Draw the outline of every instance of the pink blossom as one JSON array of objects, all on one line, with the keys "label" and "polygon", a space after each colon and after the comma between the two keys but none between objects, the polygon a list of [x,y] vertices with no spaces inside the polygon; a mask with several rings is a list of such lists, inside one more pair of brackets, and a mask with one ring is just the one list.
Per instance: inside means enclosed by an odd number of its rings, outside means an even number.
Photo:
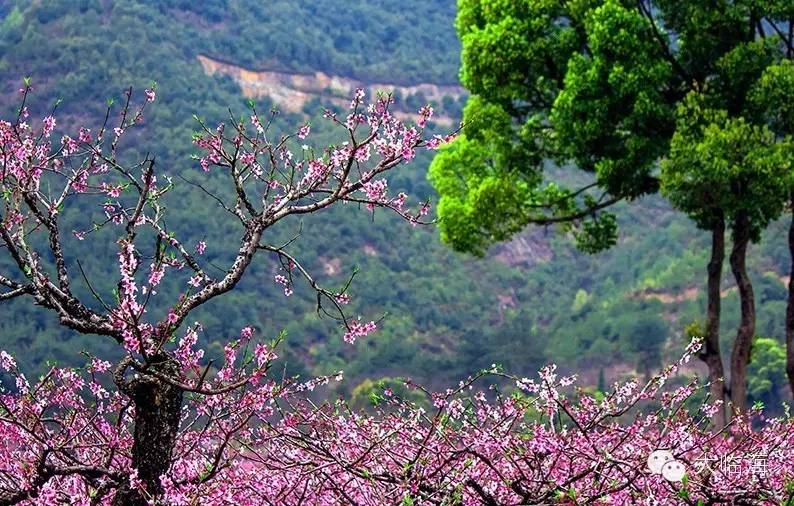
[{"label": "pink blossom", "polygon": [[43,121],[43,132],[44,136],[49,138],[56,125],[56,119],[52,116],[46,116]]},{"label": "pink blossom", "polygon": [[441,139],[438,137],[440,136],[436,136],[431,139],[428,140],[425,145],[427,150],[435,150],[439,148],[441,144]]},{"label": "pink blossom", "polygon": [[304,139],[309,135],[310,131],[310,125],[308,124],[304,124],[306,125],[301,126],[297,134],[298,139]]},{"label": "pink blossom", "polygon": [[245,165],[252,165],[256,162],[256,157],[254,153],[245,151],[241,156],[240,159]]},{"label": "pink blossom", "polygon": [[253,124],[257,131],[259,135],[263,135],[264,133],[264,129],[257,115],[251,115],[250,120],[251,118],[251,123]]},{"label": "pink blossom", "polygon": [[111,369],[111,363],[107,361],[99,359],[94,357],[91,362],[90,369],[92,372],[99,373],[103,373]]},{"label": "pink blossom", "polygon": [[352,100],[349,108],[354,109],[362,103],[366,95],[366,94],[363,88],[357,88],[355,91],[353,100]]},{"label": "pink blossom", "polygon": [[92,142],[92,137],[89,129],[87,129],[83,127],[81,127],[79,131],[78,141],[85,143],[89,143]]},{"label": "pink blossom", "polygon": [[95,174],[103,174],[108,172],[109,171],[109,167],[107,164],[103,163],[94,167],[92,172]]},{"label": "pink blossom", "polygon": [[417,124],[420,128],[424,128],[429,120],[433,115],[433,108],[428,105],[422,107],[419,111],[419,118]]},{"label": "pink blossom", "polygon": [[262,343],[258,343],[255,348],[254,353],[258,367],[262,367],[266,364],[276,359],[277,355],[266,345]]},{"label": "pink blossom", "polygon": [[194,275],[188,280],[188,284],[194,287],[200,287],[204,278],[203,274],[198,273]]},{"label": "pink blossom", "polygon": [[77,141],[67,135],[62,137],[62,152],[64,156],[68,156],[73,154],[77,152],[79,148],[79,145]]},{"label": "pink blossom", "polygon": [[157,266],[154,264],[150,264],[150,273],[148,281],[149,286],[154,287],[158,285],[162,279],[164,275],[164,266]]},{"label": "pink blossom", "polygon": [[360,318],[348,324],[348,328],[343,337],[344,341],[350,344],[354,344],[357,338],[364,337],[373,332],[378,328],[374,321],[370,321],[362,324]]},{"label": "pink blossom", "polygon": [[0,353],[0,367],[4,370],[8,371],[15,367],[16,367],[16,363],[14,359],[3,349]]},{"label": "pink blossom", "polygon": [[362,190],[366,195],[368,199],[374,202],[380,202],[385,196],[387,189],[387,182],[384,178],[379,180],[375,180],[364,184]]},{"label": "pink blossom", "polygon": [[101,186],[103,191],[111,198],[117,198],[121,195],[123,188],[121,185],[111,185],[106,182],[102,182]]},{"label": "pink blossom", "polygon": [[302,186],[312,186],[316,184],[321,183],[325,180],[328,174],[329,168],[322,159],[314,159],[309,161],[307,170],[303,180],[301,183]]},{"label": "pink blossom", "polygon": [[78,193],[83,193],[87,191],[88,187],[87,181],[88,175],[88,170],[82,170],[77,173],[72,181],[71,186],[74,191]]},{"label": "pink blossom", "polygon": [[291,284],[288,278],[280,274],[274,276],[275,282],[283,286],[284,286],[284,292],[285,296],[289,297],[293,292],[292,287],[291,289]]}]

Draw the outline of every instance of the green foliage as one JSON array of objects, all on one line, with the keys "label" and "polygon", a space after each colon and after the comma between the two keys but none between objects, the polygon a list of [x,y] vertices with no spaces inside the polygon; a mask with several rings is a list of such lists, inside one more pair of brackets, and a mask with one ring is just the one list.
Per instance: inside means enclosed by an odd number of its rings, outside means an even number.
[{"label": "green foliage", "polygon": [[[458,250],[482,254],[490,244],[507,239],[529,223],[573,222],[561,229],[571,233],[581,250],[593,253],[616,243],[615,217],[602,210],[617,199],[632,199],[659,190],[659,163],[664,161],[661,179],[665,195],[704,228],[710,228],[715,208],[725,204],[729,218],[743,211],[749,213],[754,236],[779,214],[787,193],[783,176],[790,172],[791,147],[792,109],[788,104],[794,87],[794,73],[778,32],[755,27],[787,19],[785,3],[624,2],[617,0],[588,0],[575,2],[460,0],[456,25],[462,46],[461,82],[473,93],[464,111],[465,133],[432,163],[430,178],[440,195],[441,238]],[[556,184],[549,184],[547,160],[555,160],[569,174],[574,168],[592,174],[592,179],[578,185],[575,177],[555,177]]]},{"label": "green foliage", "polygon": [[767,406],[773,406],[779,397],[779,392],[788,384],[785,373],[786,365],[786,355],[784,347],[776,340],[770,338],[756,337],[753,343],[750,363],[748,367],[748,392],[752,402],[762,402]]},{"label": "green foliage", "polygon": [[602,212],[583,222],[580,229],[574,230],[573,234],[577,248],[581,251],[593,254],[599,252],[612,246],[617,243],[617,220],[614,214],[610,213]]},{"label": "green foliage", "polygon": [[614,195],[636,196],[647,191],[646,179],[654,163],[667,147],[665,141],[671,130],[673,109],[668,101],[664,100],[664,89],[673,74],[670,65],[662,56],[648,26],[647,20],[634,8],[624,7],[620,2],[608,0],[587,15],[582,27],[587,35],[586,44],[589,49],[587,53],[577,52],[571,55],[562,87],[551,108],[550,120],[553,125],[562,157],[574,160],[579,168],[594,172],[600,185]]},{"label": "green foliage", "polygon": [[[583,252],[594,253],[616,245],[620,219],[607,209],[622,200],[632,201],[659,191],[704,230],[724,218],[736,237],[760,241],[763,230],[778,217],[791,199],[794,121],[790,104],[794,88],[790,43],[784,30],[791,22],[791,2],[739,2],[586,0],[570,2],[478,0],[460,0],[456,26],[462,45],[461,81],[472,93],[464,112],[465,132],[431,164],[430,180],[438,192],[441,239],[457,250],[482,256],[493,243],[508,239],[530,224],[559,225]],[[633,329],[619,315],[596,322],[577,303],[574,319],[583,320],[588,331],[551,345],[548,351],[556,356],[573,357],[581,348],[618,352],[612,341],[629,345],[642,369],[658,359],[660,337],[647,342],[613,338],[615,328],[628,335],[659,335],[667,324],[648,315]],[[673,256],[652,255],[656,268],[647,270],[637,287],[649,292],[663,286],[691,289],[693,283],[678,269],[682,268],[700,278],[705,254],[681,247]],[[768,306],[778,308],[780,293],[768,287]],[[618,306],[628,311],[626,300],[616,299],[608,311]],[[659,299],[671,303],[675,299],[663,294]],[[731,295],[725,309],[735,303]]]},{"label": "green foliage", "polygon": [[352,390],[348,401],[350,406],[356,409],[363,408],[382,407],[384,403],[394,399],[401,399],[425,407],[429,407],[429,401],[423,393],[415,389],[412,390],[405,386],[405,380],[401,378],[385,377],[375,381],[371,379],[366,379],[359,384]]},{"label": "green foliage", "polygon": [[791,135],[794,125],[794,106],[791,99],[794,94],[794,63],[790,60],[784,60],[777,64],[769,65],[763,71],[761,75],[751,88],[749,98],[751,111],[770,124],[771,129],[778,135]]},{"label": "green foliage", "polygon": [[633,351],[638,358],[638,368],[649,375],[655,365],[661,363],[661,349],[667,338],[668,330],[667,324],[659,317],[653,317],[649,316],[641,319],[634,319],[628,325],[628,342],[631,346]]},{"label": "green foliage", "polygon": [[[263,4],[254,0],[212,0],[208,2],[148,0],[142,4],[162,18],[172,18],[183,33],[187,23],[190,36],[182,45],[186,51],[207,54],[254,69],[266,68],[302,72],[328,71],[369,81],[408,84],[419,82],[451,83],[455,81],[457,42],[449,20],[454,16],[454,1],[446,0],[429,3],[411,0],[400,7],[407,12],[422,13],[413,17],[396,15],[386,0],[347,0],[342,4],[335,0],[298,1],[278,0]],[[394,62],[399,62],[400,72],[394,72]]]},{"label": "green foliage", "polygon": [[571,161],[594,175],[596,186],[622,197],[633,198],[653,190],[656,185],[649,175],[670,134],[674,108],[663,99],[662,85],[671,77],[670,64],[661,56],[643,16],[617,2],[523,2],[460,0],[456,26],[462,43],[462,83],[473,93],[464,111],[465,133],[433,162],[429,176],[440,195],[439,210],[442,239],[459,250],[482,254],[487,245],[510,237],[529,223],[549,223],[559,220],[583,223],[562,227],[573,234],[579,248],[590,253],[608,248],[616,243],[616,223],[613,215],[603,211],[603,196],[548,182],[543,174],[548,159],[564,164]]},{"label": "green foliage", "polygon": [[[603,211],[596,212],[595,233],[607,246],[619,224],[624,244],[593,258],[575,251],[566,239],[539,233],[506,248],[487,251],[491,243],[508,238],[523,228],[527,215],[569,214],[588,204],[570,189],[593,182],[567,166],[553,171],[542,160],[558,156],[547,114],[533,113],[529,107],[550,109],[567,73],[569,57],[586,41],[581,27],[598,1],[567,3],[571,24],[562,22],[559,2],[503,2],[461,2],[457,23],[473,44],[485,44],[508,63],[470,46],[463,59],[501,71],[463,77],[475,93],[466,104],[466,134],[439,154],[432,170],[440,201],[424,177],[431,156],[425,151],[390,183],[390,192],[404,190],[413,198],[437,202],[444,240],[484,255],[479,261],[451,251],[439,241],[436,228],[413,228],[385,212],[373,215],[351,206],[307,218],[294,251],[323,284],[340,287],[357,265],[359,272],[351,288],[351,313],[375,317],[388,312],[377,333],[353,347],[342,342],[338,326],[317,316],[311,291],[300,285],[288,300],[273,280],[275,261],[258,261],[234,290],[195,315],[206,327],[200,337],[210,358],[222,357],[222,343],[251,323],[265,337],[288,331],[281,358],[289,374],[322,374],[345,370],[341,393],[350,393],[355,385],[406,375],[431,386],[445,386],[496,362],[515,374],[530,375],[550,360],[564,369],[605,370],[605,386],[615,380],[609,366],[621,363],[641,369],[652,366],[680,321],[699,319],[705,307],[702,292],[689,297],[703,266],[708,238],[679,217],[658,196],[643,196],[640,206],[616,205],[613,224]],[[20,80],[29,74],[35,89],[30,104],[32,118],[46,114],[59,97],[58,124],[71,131],[77,123],[96,128],[111,97],[118,112],[127,85],[139,90],[157,80],[159,96],[146,115],[144,127],[123,148],[128,162],[150,151],[177,186],[167,202],[170,227],[190,244],[206,239],[208,260],[222,267],[231,261],[226,246],[240,240],[227,217],[183,177],[217,192],[229,186],[221,173],[204,174],[190,158],[196,113],[211,125],[248,112],[247,101],[230,78],[207,77],[194,57],[201,52],[245,66],[324,71],[386,82],[454,82],[460,55],[454,34],[452,2],[408,2],[400,12],[385,1],[310,2],[190,1],[0,2],[0,108],[5,116],[16,111]],[[31,378],[48,360],[80,364],[80,349],[112,359],[118,347],[103,338],[77,335],[62,328],[49,313],[18,300],[0,305],[0,346],[17,355]],[[770,271],[759,291],[766,297],[759,311],[759,333],[783,336],[780,306],[785,304],[785,289],[778,277],[788,269],[788,251],[777,241],[761,241],[750,271],[755,279]],[[99,259],[115,259],[117,235],[110,230],[89,243],[64,234],[72,273],[78,257],[95,288],[110,301],[118,268]],[[303,114],[277,116],[279,130],[310,120],[317,145],[332,141],[315,101]],[[515,25],[546,37],[514,42],[530,52],[511,51],[497,42]],[[770,95],[788,75],[785,62],[758,83],[759,97]],[[101,219],[101,201],[64,209],[66,221],[85,216]],[[504,89],[521,90],[524,75],[536,75],[521,103],[512,103]],[[297,220],[274,232],[273,243],[292,237],[301,225]],[[157,297],[171,298],[184,289],[167,276]],[[772,117],[780,111],[761,98],[754,99],[757,114]],[[90,302],[92,296],[77,274],[73,282],[80,297]],[[587,221],[566,229],[587,243]],[[765,237],[783,235],[785,226],[775,221]],[[736,304],[735,291],[725,295],[726,315]],[[557,69],[547,75],[530,69],[543,69],[550,60]],[[260,113],[268,110],[271,102],[261,98],[256,105]],[[367,38],[366,52],[354,48]],[[728,316],[724,329],[737,323]]]},{"label": "green foliage", "polygon": [[[444,147],[434,160],[430,170],[430,179],[443,196],[438,202],[438,213],[442,220],[440,227],[442,240],[452,245],[460,251],[468,251],[482,257],[490,243],[505,240],[525,226],[523,209],[529,193],[529,184],[523,180],[515,180],[493,169],[493,159],[485,155],[481,144],[476,144],[464,136],[451,145]],[[499,153],[499,146],[494,144],[488,153]],[[456,168],[461,168],[457,173],[453,172]]]},{"label": "green foliage", "polygon": [[684,211],[702,228],[710,228],[715,212],[724,212],[726,219],[732,220],[740,213],[749,214],[753,236],[757,239],[762,229],[780,214],[788,194],[787,179],[791,170],[791,160],[782,144],[776,142],[774,134],[766,125],[752,124],[742,117],[731,118],[726,110],[709,108],[708,94],[691,92],[679,107],[676,133],[672,137],[669,157],[662,164],[662,191],[676,207]]}]

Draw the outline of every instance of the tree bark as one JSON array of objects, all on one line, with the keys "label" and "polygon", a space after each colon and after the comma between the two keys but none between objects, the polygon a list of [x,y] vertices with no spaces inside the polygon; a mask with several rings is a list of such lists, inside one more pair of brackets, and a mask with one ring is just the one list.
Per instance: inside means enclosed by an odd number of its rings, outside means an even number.
[{"label": "tree bark", "polygon": [[[145,486],[145,494],[127,484],[118,490],[113,502],[113,506],[146,506],[149,502],[146,497],[156,497],[163,492],[159,477],[169,470],[179,425],[183,394],[182,390],[142,372],[131,379],[116,378],[116,383],[122,391],[132,399],[135,406],[134,427],[134,439],[132,451],[132,466],[137,472],[138,478]],[[162,375],[178,377],[179,365],[170,357],[164,355],[156,358],[150,369]]]},{"label": "tree bark", "polygon": [[788,235],[788,244],[791,264],[788,291],[788,297],[785,321],[786,345],[786,369],[790,387],[794,396],[794,199],[792,199],[792,215]]},{"label": "tree bark", "polygon": [[750,239],[750,228],[749,217],[746,212],[740,212],[735,219],[733,230],[733,246],[730,258],[731,269],[736,280],[740,299],[741,319],[731,357],[731,369],[730,394],[735,415],[747,411],[747,392],[746,377],[752,344],[755,332],[755,315],[754,296],[751,282],[746,269],[746,254]]},{"label": "tree bark", "polygon": [[723,427],[726,422],[725,386],[724,382],[725,378],[720,348],[719,331],[721,312],[721,297],[720,288],[725,252],[725,224],[724,215],[720,213],[712,230],[711,256],[707,268],[707,319],[703,347],[699,357],[707,364],[710,384],[710,396],[712,401],[722,401],[722,405],[718,409],[712,420],[716,427]]}]

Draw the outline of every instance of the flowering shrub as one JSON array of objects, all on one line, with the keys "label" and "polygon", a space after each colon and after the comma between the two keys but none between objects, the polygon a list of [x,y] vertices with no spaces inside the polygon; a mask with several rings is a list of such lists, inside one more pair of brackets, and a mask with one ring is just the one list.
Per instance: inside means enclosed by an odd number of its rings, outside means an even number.
[{"label": "flowering shrub", "polygon": [[[222,372],[196,390],[216,393],[193,393],[183,407],[172,461],[162,480],[163,491],[158,504],[572,504],[635,504],[648,500],[655,504],[785,504],[794,495],[794,428],[790,420],[766,419],[758,411],[733,420],[727,426],[709,430],[709,403],[694,413],[682,407],[699,387],[695,382],[668,392],[663,386],[677,366],[670,367],[641,388],[635,381],[618,384],[600,400],[580,392],[572,395],[563,393],[572,378],[558,377],[552,367],[543,369],[536,380],[509,377],[496,369],[483,372],[440,394],[408,384],[428,396],[426,404],[406,400],[385,390],[376,415],[351,412],[343,401],[315,406],[302,394],[342,377],[324,377],[305,382],[275,382],[266,373],[276,355],[270,346],[251,344],[252,333],[245,331],[228,346]],[[17,369],[12,358],[3,353],[2,366],[15,380],[19,393],[2,395],[0,466],[5,503],[46,504],[112,504],[114,489],[126,481],[148,498],[130,457],[135,435],[130,403],[123,394],[106,392],[98,378],[112,369],[110,363],[94,358],[81,371],[55,368],[32,386]],[[674,482],[654,468],[648,458],[661,448],[687,471]],[[180,360],[185,370],[196,370],[195,329],[191,327],[180,342]],[[487,376],[508,378],[516,384],[512,395],[477,388],[478,380]],[[637,404],[657,400],[658,408],[641,414]],[[753,416],[764,425],[755,431],[751,423]],[[245,377],[244,386],[228,388]]]},{"label": "flowering shrub", "polygon": [[[392,98],[385,96],[366,106],[363,91],[357,92],[344,119],[327,110],[325,117],[344,132],[344,141],[316,152],[307,146],[293,152],[293,142],[311,137],[308,124],[292,135],[272,136],[272,116],[264,121],[254,109],[249,121],[206,127],[194,138],[201,170],[223,172],[234,196],[225,199],[197,185],[240,225],[241,237],[232,261],[219,277],[204,268],[207,243],[186,244],[168,228],[162,199],[174,185],[168,178],[158,181],[153,158],[128,167],[118,157],[119,138],[142,122],[146,107],[157,99],[154,85],[135,109],[130,91],[115,126],[109,113],[99,128],[78,127],[76,135],[52,140],[58,121],[53,113],[32,127],[25,104],[31,91],[26,82],[17,119],[0,122],[0,239],[16,271],[0,274],[0,300],[25,297],[56,314],[63,326],[115,340],[125,353],[115,364],[91,355],[83,369],[53,368],[31,383],[7,352],[0,353],[0,366],[6,379],[0,399],[0,504],[243,504],[501,504],[586,503],[631,504],[649,498],[660,503],[791,502],[794,433],[790,419],[768,420],[756,411],[734,419],[725,427],[708,428],[714,405],[704,404],[696,413],[684,408],[699,387],[696,382],[670,391],[665,383],[698,345],[689,346],[683,359],[642,387],[632,381],[618,385],[601,399],[570,390],[576,378],[558,376],[553,366],[542,370],[538,379],[514,378],[494,368],[467,379],[454,389],[435,394],[408,382],[413,394],[401,396],[386,388],[376,414],[352,412],[343,401],[315,405],[306,392],[341,378],[341,374],[304,381],[271,374],[280,338],[265,343],[250,326],[226,344],[221,365],[207,359],[198,344],[199,324],[186,324],[191,311],[233,289],[260,251],[278,260],[281,270],[273,279],[289,297],[296,281],[303,280],[317,293],[318,311],[339,320],[344,340],[352,343],[376,330],[377,322],[344,313],[351,294],[321,287],[286,244],[267,244],[263,232],[287,216],[313,213],[340,202],[359,203],[363,209],[387,208],[415,225],[429,212],[427,202],[409,210],[406,194],[390,195],[386,174],[414,157],[417,149],[435,149],[451,137],[422,137],[432,109],[422,108],[416,127],[403,124],[388,111]],[[97,303],[82,302],[72,291],[73,266],[64,250],[61,210],[77,198],[102,195],[93,225],[71,231],[77,240],[90,240],[101,228],[116,232],[117,293],[110,303],[85,280]],[[175,300],[162,300],[156,291],[167,276],[177,281],[184,292]],[[488,376],[510,384],[507,391],[479,388],[481,378]],[[731,459],[732,467],[713,465],[713,459]],[[764,457],[764,474],[752,461]]]}]

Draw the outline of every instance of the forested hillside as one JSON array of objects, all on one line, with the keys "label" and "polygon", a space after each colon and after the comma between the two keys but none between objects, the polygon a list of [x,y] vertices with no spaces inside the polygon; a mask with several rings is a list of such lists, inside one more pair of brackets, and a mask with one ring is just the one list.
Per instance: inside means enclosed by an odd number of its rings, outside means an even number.
[{"label": "forested hillside", "polygon": [[[293,222],[277,231],[286,239],[301,231],[295,245],[313,272],[328,285],[343,285],[354,271],[352,310],[375,317],[385,313],[380,332],[356,344],[355,350],[341,340],[339,328],[316,314],[312,292],[300,288],[288,299],[273,279],[278,261],[255,264],[236,292],[202,310],[203,340],[213,343],[251,321],[271,335],[287,331],[285,361],[290,372],[320,374],[344,369],[348,378],[342,387],[364,397],[369,379],[409,374],[425,383],[447,384],[495,362],[516,374],[529,373],[548,361],[580,370],[588,383],[613,380],[624,371],[649,372],[682,348],[684,326],[703,318],[708,237],[658,197],[646,197],[638,204],[619,206],[620,238],[615,248],[591,257],[573,249],[570,239],[552,229],[534,229],[478,259],[455,253],[439,242],[437,229],[403,225],[393,216],[350,207],[320,214],[305,223]],[[124,147],[129,160],[150,152],[178,187],[169,199],[172,226],[185,237],[206,241],[208,258],[224,264],[222,244],[235,243],[223,213],[192,183],[203,177],[208,188],[220,187],[219,174],[204,175],[192,157],[196,113],[211,125],[232,116],[245,117],[248,105],[237,83],[227,75],[206,75],[197,57],[200,53],[247,68],[306,72],[319,71],[367,82],[456,84],[460,47],[454,31],[455,1],[315,0],[258,2],[253,0],[155,1],[59,0],[55,1],[0,1],[0,106],[4,115],[15,114],[22,78],[30,75],[34,90],[29,107],[34,118],[53,108],[51,96],[61,96],[57,114],[61,128],[77,122],[100,125],[110,97],[119,102],[127,85],[140,90],[156,80],[158,99],[145,116],[145,127]],[[83,348],[113,354],[102,338],[77,336],[57,325],[54,318],[21,302],[0,305],[0,346],[14,352],[29,367],[41,367],[48,359],[70,364]],[[788,257],[782,224],[774,224],[749,257],[759,305],[758,334],[782,343]],[[86,259],[82,267],[91,278],[108,280],[96,290],[112,294],[113,263],[89,262],[91,258],[115,256],[114,236],[106,235],[99,243],[67,238],[73,258]],[[436,198],[425,176],[431,155],[423,152],[393,180],[415,200]],[[738,320],[736,289],[725,273],[723,334],[727,350]],[[324,130],[319,107],[279,115],[277,124],[294,126],[308,120],[321,139]],[[773,397],[784,382],[782,366],[769,369],[769,381],[750,395]],[[262,97],[256,107],[264,112],[272,105]],[[99,215],[99,205],[79,211]],[[221,354],[223,345],[215,344],[211,352]],[[162,291],[177,290],[166,283]]]}]

